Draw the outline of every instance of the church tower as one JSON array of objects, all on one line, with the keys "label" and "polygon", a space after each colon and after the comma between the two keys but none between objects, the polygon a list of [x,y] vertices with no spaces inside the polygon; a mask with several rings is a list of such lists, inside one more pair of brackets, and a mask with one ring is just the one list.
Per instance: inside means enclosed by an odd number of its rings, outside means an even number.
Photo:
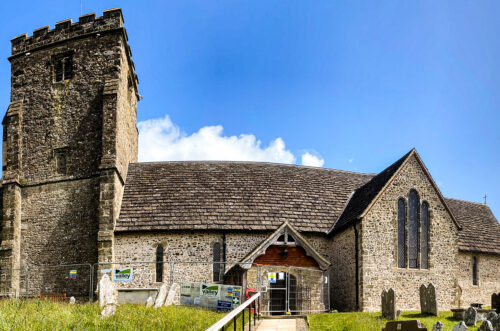
[{"label": "church tower", "polygon": [[[30,37],[24,34],[12,39],[11,72],[11,101],[3,120],[2,181],[2,210],[0,260],[0,269],[20,269],[26,266],[72,264],[113,261],[113,232],[129,163],[137,161],[138,133],[136,126],[137,103],[139,96],[137,88],[138,82],[134,69],[121,9],[105,10],[101,18],[93,14],[84,15],[74,24],[71,19],[56,23],[54,30],[46,26],[34,31]],[[18,273],[13,272],[8,285],[14,294],[21,292]],[[39,284],[30,284],[30,288],[45,285],[51,279],[42,279]]]}]

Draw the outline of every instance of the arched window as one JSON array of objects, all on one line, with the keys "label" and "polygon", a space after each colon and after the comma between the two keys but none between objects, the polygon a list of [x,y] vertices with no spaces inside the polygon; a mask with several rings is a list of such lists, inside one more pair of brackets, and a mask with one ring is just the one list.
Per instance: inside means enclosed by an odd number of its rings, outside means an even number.
[{"label": "arched window", "polygon": [[421,260],[420,264],[422,269],[429,269],[428,263],[428,259],[429,249],[428,245],[429,241],[429,206],[427,202],[423,202],[421,208],[421,238],[420,242]]},{"label": "arched window", "polygon": [[221,247],[220,243],[214,243],[213,246],[213,280],[214,282],[218,282],[220,281],[221,271],[221,263],[220,265],[221,259]]},{"label": "arched window", "polygon": [[406,205],[405,200],[401,198],[398,202],[398,267],[402,268],[406,268]]},{"label": "arched window", "polygon": [[164,249],[162,245],[158,245],[156,249],[156,282],[163,282],[163,266],[164,262],[163,261]]},{"label": "arched window", "polygon": [[475,256],[473,256],[472,263],[473,263],[472,268],[472,275],[473,285],[478,285],[478,268],[477,257]]},{"label": "arched window", "polygon": [[409,194],[409,200],[408,204],[409,208],[408,219],[408,248],[409,268],[419,268],[419,264],[418,258],[419,248],[419,198],[418,194],[415,190],[411,190]]}]

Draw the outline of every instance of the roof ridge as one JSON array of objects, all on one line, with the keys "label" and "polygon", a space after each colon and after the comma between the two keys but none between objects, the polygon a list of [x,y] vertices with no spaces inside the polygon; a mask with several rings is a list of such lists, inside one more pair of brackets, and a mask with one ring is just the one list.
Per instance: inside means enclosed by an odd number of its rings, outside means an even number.
[{"label": "roof ridge", "polygon": [[467,200],[459,199],[455,198],[445,197],[445,199],[458,201],[474,204],[478,205],[485,206],[489,207],[490,206],[484,203],[471,201]]},{"label": "roof ridge", "polygon": [[275,162],[259,161],[244,161],[214,160],[175,160],[171,161],[159,161],[137,162],[131,162],[130,164],[138,165],[147,164],[160,164],[183,163],[227,163],[229,164],[233,163],[242,164],[263,164],[279,166],[295,167],[300,168],[340,172],[368,176],[376,176],[378,173],[368,173],[351,171],[347,170],[322,167],[307,166],[303,165],[282,163]]}]

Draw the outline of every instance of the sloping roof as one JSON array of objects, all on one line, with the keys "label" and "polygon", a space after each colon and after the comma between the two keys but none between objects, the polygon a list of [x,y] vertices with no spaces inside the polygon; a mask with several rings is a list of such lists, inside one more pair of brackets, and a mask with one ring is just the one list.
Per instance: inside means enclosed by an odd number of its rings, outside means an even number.
[{"label": "sloping roof", "polygon": [[486,253],[500,254],[500,225],[488,206],[484,204],[446,198],[446,202],[459,223],[462,225],[462,231],[459,232],[459,249],[463,251]]},{"label": "sloping roof", "polygon": [[300,232],[326,232],[341,213],[351,193],[372,178],[374,174],[365,174],[320,168],[278,164],[252,162],[194,161],[186,162],[131,163],[129,167],[120,213],[115,230],[124,231],[199,229],[210,230],[276,230],[284,221],[288,221]]},{"label": "sloping roof", "polygon": [[344,210],[329,232],[330,233],[337,231],[356,220],[363,218],[375,202],[403,166],[412,156],[414,156],[433,187],[445,208],[448,212],[457,228],[462,228],[448,206],[445,199],[442,195],[425,165],[414,148],[408,152],[408,153],[375,176],[369,181],[354,192]]},{"label": "sloping roof", "polygon": [[409,157],[413,150],[410,151],[398,160],[378,174],[365,184],[357,189],[351,197],[343,212],[333,226],[331,231],[335,231],[342,228],[353,221],[361,217],[361,215],[393,176],[405,161]]}]

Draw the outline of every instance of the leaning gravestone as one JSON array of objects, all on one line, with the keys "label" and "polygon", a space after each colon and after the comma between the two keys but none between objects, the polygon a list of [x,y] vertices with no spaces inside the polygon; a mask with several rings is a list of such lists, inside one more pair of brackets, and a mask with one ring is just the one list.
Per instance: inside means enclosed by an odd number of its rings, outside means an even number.
[{"label": "leaning gravestone", "polygon": [[464,321],[461,321],[461,322],[457,324],[453,327],[452,331],[466,331],[468,329]]},{"label": "leaning gravestone", "polygon": [[478,329],[478,331],[494,331],[493,327],[491,322],[487,320],[485,320]]},{"label": "leaning gravestone", "polygon": [[168,290],[168,286],[167,284],[163,284],[160,288],[154,305],[154,308],[160,308],[165,302]]},{"label": "leaning gravestone", "polygon": [[477,310],[473,307],[469,307],[465,312],[464,317],[464,321],[467,326],[474,326],[476,325],[477,317]]},{"label": "leaning gravestone", "polygon": [[74,305],[76,303],[76,299],[72,296],[71,298],[70,296],[69,303],[69,304]]},{"label": "leaning gravestone", "polygon": [[500,293],[493,293],[491,297],[491,309],[495,309],[497,313],[499,313],[500,315]]},{"label": "leaning gravestone", "polygon": [[150,296],[149,296],[146,302],[146,307],[149,308],[153,306],[154,304],[153,298]]},{"label": "leaning gravestone", "polygon": [[102,278],[99,283],[99,296],[100,306],[104,308],[100,315],[103,317],[107,317],[112,316],[116,312],[117,298],[117,292],[112,281],[111,280],[108,274],[104,274]]},{"label": "leaning gravestone", "polygon": [[388,290],[384,290],[381,295],[382,315],[384,318],[391,319],[395,319],[396,317],[395,295],[394,291],[392,288],[387,291]]},{"label": "leaning gravestone", "polygon": [[438,316],[436,289],[434,285],[431,283],[426,287],[423,283],[420,287],[420,297],[421,313],[426,314],[430,314],[436,316]]},{"label": "leaning gravestone", "polygon": [[169,290],[168,295],[165,302],[165,306],[173,305],[178,291],[179,289],[179,284],[177,283],[173,283]]},{"label": "leaning gravestone", "polygon": [[444,324],[441,322],[439,321],[433,325],[432,331],[443,331],[444,327]]}]

